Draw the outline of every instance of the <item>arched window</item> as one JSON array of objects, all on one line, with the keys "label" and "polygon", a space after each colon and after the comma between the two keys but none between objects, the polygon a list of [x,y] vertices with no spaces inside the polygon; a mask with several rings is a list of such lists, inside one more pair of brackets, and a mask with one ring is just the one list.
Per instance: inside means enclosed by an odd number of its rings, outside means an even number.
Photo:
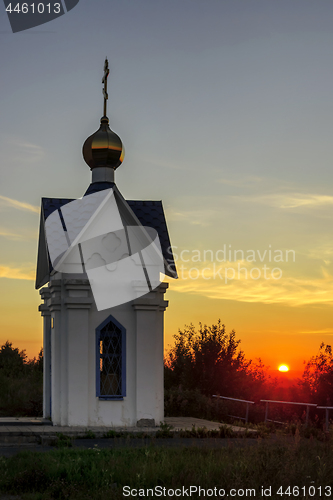
[{"label": "arched window", "polygon": [[101,399],[122,399],[126,394],[126,329],[110,315],[96,330],[96,395]]}]

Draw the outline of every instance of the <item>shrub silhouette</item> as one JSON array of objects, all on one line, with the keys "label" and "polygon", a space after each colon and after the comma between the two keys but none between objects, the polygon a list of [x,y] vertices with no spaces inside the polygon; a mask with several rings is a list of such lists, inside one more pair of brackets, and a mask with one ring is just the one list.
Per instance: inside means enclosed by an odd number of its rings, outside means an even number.
[{"label": "shrub silhouette", "polygon": [[17,417],[22,416],[41,416],[43,405],[43,353],[41,348],[38,358],[28,359],[25,350],[20,351],[18,348],[14,348],[11,342],[7,341],[0,347],[0,416],[4,417],[7,416]]}]

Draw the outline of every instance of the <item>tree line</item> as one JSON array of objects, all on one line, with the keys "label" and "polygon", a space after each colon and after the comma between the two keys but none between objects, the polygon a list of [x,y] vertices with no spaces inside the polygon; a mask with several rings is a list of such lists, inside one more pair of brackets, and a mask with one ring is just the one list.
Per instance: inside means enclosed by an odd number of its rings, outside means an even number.
[{"label": "tree line", "polygon": [[41,416],[43,412],[43,352],[41,348],[38,357],[29,360],[26,351],[14,348],[11,342],[7,341],[0,348],[0,417],[13,416]]},{"label": "tree line", "polygon": [[[218,395],[258,402],[262,399],[309,402],[324,406],[333,406],[333,354],[331,346],[322,343],[317,354],[313,356],[305,364],[302,377],[289,387],[281,386],[276,378],[271,376],[260,358],[253,360],[248,360],[240,347],[241,342],[233,329],[229,334],[220,320],[210,326],[199,323],[198,329],[192,324],[179,330],[174,336],[174,344],[169,350],[164,360],[165,378],[165,410],[166,416],[182,415],[195,417],[224,419],[230,410],[230,404],[211,396]],[[15,349],[10,341],[0,347],[0,416],[41,416],[43,400],[43,353],[42,348],[37,357],[29,360],[24,350]],[[244,407],[235,403],[231,411],[244,412]],[[299,413],[304,410],[292,408],[287,416],[292,417],[291,411]]]},{"label": "tree line", "polygon": [[[305,365],[302,377],[287,387],[280,384],[278,379],[269,375],[269,371],[260,358],[254,361],[247,359],[240,347],[241,340],[237,338],[234,329],[229,334],[220,320],[215,324],[208,326],[200,323],[197,330],[192,323],[174,335],[174,344],[167,353],[165,360],[165,382],[166,414],[189,414],[194,416],[205,413],[206,418],[214,416],[222,416],[227,411],[226,406],[237,406],[238,415],[242,410],[240,404],[212,401],[212,394],[253,401],[257,403],[262,399],[315,403],[324,406],[333,405],[333,360],[332,347],[321,343],[318,354],[312,357]],[[284,408],[284,417],[292,418],[302,414],[304,407],[289,407],[289,409]],[[278,410],[274,409],[276,415]]]}]

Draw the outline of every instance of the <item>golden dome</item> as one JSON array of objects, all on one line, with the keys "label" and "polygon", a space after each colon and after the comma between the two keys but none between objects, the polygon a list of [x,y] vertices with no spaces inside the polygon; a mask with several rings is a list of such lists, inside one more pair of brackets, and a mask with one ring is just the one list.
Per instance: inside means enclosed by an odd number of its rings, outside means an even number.
[{"label": "golden dome", "polygon": [[83,156],[85,161],[89,166],[91,170],[98,167],[108,167],[116,170],[121,164],[124,157],[124,150],[121,139],[109,127],[109,120],[105,115],[101,119],[101,124],[99,129],[93,134],[87,138],[83,146]]}]

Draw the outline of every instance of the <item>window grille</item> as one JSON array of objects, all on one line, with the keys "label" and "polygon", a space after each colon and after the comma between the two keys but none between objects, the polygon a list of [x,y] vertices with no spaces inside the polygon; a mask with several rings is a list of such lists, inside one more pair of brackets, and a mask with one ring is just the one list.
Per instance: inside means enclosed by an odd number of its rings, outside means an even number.
[{"label": "window grille", "polygon": [[97,360],[97,367],[96,388],[97,396],[102,399],[122,399],[125,395],[125,330],[111,315],[96,329],[97,343],[96,348]]}]

